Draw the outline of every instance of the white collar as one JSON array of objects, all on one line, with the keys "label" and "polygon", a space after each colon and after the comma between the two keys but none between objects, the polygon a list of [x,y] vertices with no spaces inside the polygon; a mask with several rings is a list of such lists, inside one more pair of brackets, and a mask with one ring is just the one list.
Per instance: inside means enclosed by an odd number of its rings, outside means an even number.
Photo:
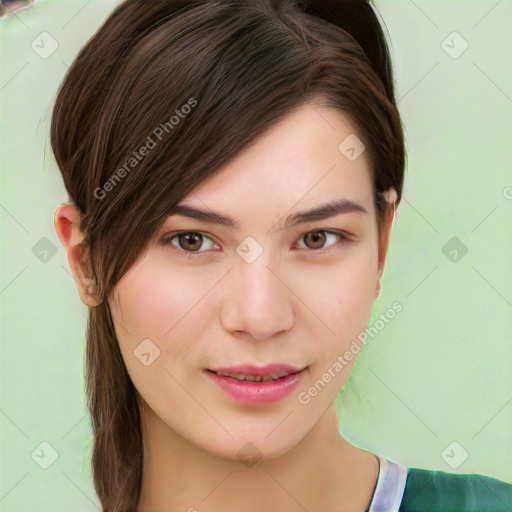
[{"label": "white collar", "polygon": [[379,473],[373,497],[367,512],[398,512],[402,499],[405,487],[407,476],[407,467],[397,463],[392,462],[384,457],[377,456],[379,463]]}]

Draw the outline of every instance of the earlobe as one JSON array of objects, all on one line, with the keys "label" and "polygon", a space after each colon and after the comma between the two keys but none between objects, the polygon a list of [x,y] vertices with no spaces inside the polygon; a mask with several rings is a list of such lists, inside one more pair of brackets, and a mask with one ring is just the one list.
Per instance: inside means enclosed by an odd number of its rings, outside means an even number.
[{"label": "earlobe", "polygon": [[81,214],[77,207],[71,204],[67,203],[61,205],[56,211],[54,217],[54,223],[56,232],[61,243],[66,251],[70,268],[79,292],[81,300],[89,307],[96,307],[101,301],[98,296],[94,292],[94,280],[86,261],[83,258],[83,251],[84,235],[80,229]]}]

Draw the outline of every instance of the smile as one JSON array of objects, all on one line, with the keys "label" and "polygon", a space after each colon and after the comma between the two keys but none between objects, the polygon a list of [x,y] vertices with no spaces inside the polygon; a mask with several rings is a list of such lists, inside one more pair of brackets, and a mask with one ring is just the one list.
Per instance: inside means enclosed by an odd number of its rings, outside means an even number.
[{"label": "smile", "polygon": [[210,370],[205,370],[209,378],[226,394],[237,401],[246,404],[266,404],[276,402],[285,398],[298,386],[306,369],[303,369],[293,373],[282,372],[263,376],[258,376],[242,374],[232,374],[228,372],[217,372]]}]

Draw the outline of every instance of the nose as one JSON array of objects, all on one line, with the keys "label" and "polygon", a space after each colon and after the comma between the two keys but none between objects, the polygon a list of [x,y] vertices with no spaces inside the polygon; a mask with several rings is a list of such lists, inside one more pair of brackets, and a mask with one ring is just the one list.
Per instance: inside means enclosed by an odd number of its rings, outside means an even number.
[{"label": "nose", "polygon": [[245,334],[256,340],[261,340],[274,337],[282,331],[287,331],[291,329],[295,320],[293,294],[286,282],[287,278],[274,263],[271,267],[269,258],[263,253],[256,261],[249,263],[241,259],[235,265],[225,285],[227,290],[224,303],[221,309],[221,321],[225,329],[238,335]]}]

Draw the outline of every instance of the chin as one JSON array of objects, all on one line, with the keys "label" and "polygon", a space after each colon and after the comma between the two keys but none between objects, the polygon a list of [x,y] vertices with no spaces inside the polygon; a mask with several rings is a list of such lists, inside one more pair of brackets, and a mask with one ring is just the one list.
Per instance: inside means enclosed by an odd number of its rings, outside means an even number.
[{"label": "chin", "polygon": [[249,435],[246,433],[237,435],[231,430],[233,437],[227,435],[215,442],[206,444],[203,448],[218,457],[242,463],[251,468],[254,464],[279,457],[285,454],[300,442],[301,438],[298,434],[295,439],[288,434],[290,433],[280,429],[279,435],[276,428],[274,433],[267,435],[273,429],[263,432],[259,426],[257,434]]}]

